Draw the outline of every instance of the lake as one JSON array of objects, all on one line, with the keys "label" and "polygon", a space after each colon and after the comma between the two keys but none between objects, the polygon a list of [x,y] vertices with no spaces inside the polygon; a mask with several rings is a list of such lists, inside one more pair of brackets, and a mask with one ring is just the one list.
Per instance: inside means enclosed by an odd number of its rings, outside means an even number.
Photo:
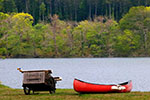
[{"label": "lake", "polygon": [[39,58],[37,59],[0,59],[0,80],[3,84],[8,86],[12,88],[22,88],[22,84],[23,76],[17,69],[18,67],[23,69],[21,70],[45,70],[49,69],[53,71],[52,77],[53,76],[58,76],[62,77],[62,81],[58,82],[56,87],[59,88],[68,88],[72,89],[73,87],[73,82],[74,78],[77,78],[87,82],[105,84],[115,84],[126,81],[131,80],[133,81],[133,87],[132,91],[150,91],[150,58],[71,58],[66,59],[62,58],[56,59],[47,59]]}]

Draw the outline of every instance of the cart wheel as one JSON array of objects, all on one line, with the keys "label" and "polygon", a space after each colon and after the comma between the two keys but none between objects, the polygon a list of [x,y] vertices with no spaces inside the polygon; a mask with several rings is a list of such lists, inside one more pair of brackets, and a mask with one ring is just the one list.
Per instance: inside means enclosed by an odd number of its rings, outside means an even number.
[{"label": "cart wheel", "polygon": [[56,89],[55,86],[56,83],[53,77],[49,78],[49,87],[50,85],[49,89],[50,88],[49,92],[51,93],[49,94],[54,94]]},{"label": "cart wheel", "polygon": [[28,87],[24,87],[24,93],[27,95],[31,94],[30,93],[30,88]]},{"label": "cart wheel", "polygon": [[36,91],[32,90],[33,94],[35,94],[35,92]]},{"label": "cart wheel", "polygon": [[51,91],[50,89],[49,93],[52,94],[56,93],[55,92],[55,90]]}]

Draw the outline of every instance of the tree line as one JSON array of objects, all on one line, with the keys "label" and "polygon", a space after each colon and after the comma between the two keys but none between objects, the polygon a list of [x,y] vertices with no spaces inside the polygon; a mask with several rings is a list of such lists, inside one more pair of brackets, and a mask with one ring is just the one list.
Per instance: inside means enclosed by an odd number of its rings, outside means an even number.
[{"label": "tree line", "polygon": [[150,0],[0,0],[0,12],[9,13],[16,12],[18,13],[23,12],[31,14],[34,18],[35,22],[34,20],[35,25],[37,22],[44,21],[49,21],[51,16],[52,16],[55,14],[57,14],[61,20],[72,20],[76,21],[89,20],[95,20],[93,19],[97,16],[106,16],[111,19],[118,21],[128,12],[131,7],[136,6],[149,6],[150,4]]},{"label": "tree line", "polygon": [[50,58],[59,57],[133,57],[150,56],[150,7],[139,6],[135,7],[132,7],[127,14],[124,15],[118,22],[108,17],[100,16],[95,17],[93,20],[84,20],[79,22],[73,21],[66,21],[60,20],[58,15],[54,15],[50,17],[50,22],[44,22],[42,21],[34,25],[34,19],[32,15],[27,13],[6,13],[0,12],[0,57],[5,57],[9,58],[16,57],[14,58],[25,57],[52,57]]}]

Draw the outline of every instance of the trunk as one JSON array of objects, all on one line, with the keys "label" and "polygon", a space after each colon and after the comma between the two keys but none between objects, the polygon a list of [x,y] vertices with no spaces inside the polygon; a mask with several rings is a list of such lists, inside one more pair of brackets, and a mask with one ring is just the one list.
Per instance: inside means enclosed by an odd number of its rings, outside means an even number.
[{"label": "trunk", "polygon": [[70,1],[68,6],[69,12],[69,16],[70,16],[69,20],[72,20],[73,19],[72,6]]},{"label": "trunk", "polygon": [[109,17],[111,20],[111,4],[109,4]]},{"label": "trunk", "polygon": [[140,6],[140,0],[138,0],[138,6]]},{"label": "trunk", "polygon": [[144,45],[146,53],[145,51],[146,56],[145,54],[146,57],[147,55],[147,34],[145,30],[144,32]]},{"label": "trunk", "polygon": [[[10,54],[9,53],[8,46],[6,45],[6,57],[10,58],[9,57]],[[5,39],[6,40],[6,44],[9,44],[8,43],[8,39],[6,35]]]},{"label": "trunk", "polygon": [[115,19],[115,14],[114,16],[115,10],[115,3],[113,3],[112,6],[112,18]]},{"label": "trunk", "polygon": [[114,9],[115,13],[114,11],[115,16],[115,20],[119,21],[118,20],[118,6],[116,2],[115,7],[115,11]]},{"label": "trunk", "polygon": [[62,17],[62,13],[61,4],[62,4],[61,1],[62,0],[60,0],[58,6],[59,4],[59,11]]},{"label": "trunk", "polygon": [[65,16],[67,12],[66,11],[66,6],[64,2],[63,5],[63,15],[66,20],[66,16]]},{"label": "trunk", "polygon": [[124,15],[126,8],[126,6],[124,5],[126,5],[124,1],[122,4],[122,12]]},{"label": "trunk", "polygon": [[106,11],[105,14],[106,12],[105,16],[108,16],[108,9],[107,5],[108,7],[107,3],[105,7],[107,7],[105,9]]},{"label": "trunk", "polygon": [[95,2],[95,18],[97,15],[97,2]]},{"label": "trunk", "polygon": [[[35,14],[35,10],[36,9],[33,9],[33,10],[32,14],[34,18],[36,17]],[[33,3],[33,8],[34,8],[35,8],[35,3],[34,1]],[[34,23],[35,25],[35,20]]]},{"label": "trunk", "polygon": [[145,6],[147,6],[148,2],[147,4],[147,0],[145,0]]},{"label": "trunk", "polygon": [[69,55],[73,56],[71,54],[71,53],[73,49],[73,35],[70,30],[67,31],[68,35],[68,39],[70,51],[69,49]]},{"label": "trunk", "polygon": [[86,32],[85,31],[80,33],[81,39],[81,51],[82,55],[80,56],[85,57],[86,52],[85,48],[86,38]]},{"label": "trunk", "polygon": [[54,26],[53,36],[54,44],[55,52],[55,56],[56,58],[58,54],[58,50],[56,40],[56,30],[55,32],[56,28],[56,22]]},{"label": "trunk", "polygon": [[119,15],[121,15],[122,11],[122,3],[120,1],[119,6]]},{"label": "trunk", "polygon": [[44,11],[42,15],[43,23],[44,21]]},{"label": "trunk", "polygon": [[91,20],[91,2],[89,0],[89,20]]},{"label": "trunk", "polygon": [[[41,22],[41,13],[39,8],[39,19]],[[40,7],[40,1],[38,2],[39,4]]]},{"label": "trunk", "polygon": [[49,6],[48,9],[49,7],[48,14],[49,15],[51,16],[52,14],[52,4],[51,0],[48,0],[47,2]]},{"label": "trunk", "polygon": [[58,55],[58,49],[56,41],[57,27],[57,21],[58,17],[59,16],[55,15],[51,18],[52,20],[52,29],[53,35],[54,47],[55,52],[54,50],[55,53],[54,56],[57,57]]},{"label": "trunk", "polygon": [[37,57],[36,48],[36,44],[34,40],[33,43],[33,51],[34,57]]},{"label": "trunk", "polygon": [[30,12],[29,11],[28,8],[29,10],[29,6],[28,3],[29,5],[29,0],[27,0],[25,1],[26,5],[26,13]]},{"label": "trunk", "polygon": [[57,10],[56,11],[58,12],[56,12],[59,16],[60,18],[62,16],[61,5],[61,0],[57,0],[57,5],[56,3]]},{"label": "trunk", "polygon": [[81,31],[81,56],[84,57],[84,42],[83,37],[83,33]]},{"label": "trunk", "polygon": [[74,18],[76,22],[77,20],[77,4],[76,0],[74,0],[74,10],[75,8],[74,12],[75,18]]}]

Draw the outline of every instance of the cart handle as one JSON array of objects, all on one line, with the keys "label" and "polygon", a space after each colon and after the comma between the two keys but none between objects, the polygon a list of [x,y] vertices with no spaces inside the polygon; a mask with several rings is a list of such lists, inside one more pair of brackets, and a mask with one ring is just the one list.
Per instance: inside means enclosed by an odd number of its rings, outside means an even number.
[{"label": "cart handle", "polygon": [[20,69],[22,68],[17,68],[17,70],[18,70],[22,73],[24,72]]},{"label": "cart handle", "polygon": [[54,80],[57,81],[62,81],[62,78],[60,77],[54,77]]}]

